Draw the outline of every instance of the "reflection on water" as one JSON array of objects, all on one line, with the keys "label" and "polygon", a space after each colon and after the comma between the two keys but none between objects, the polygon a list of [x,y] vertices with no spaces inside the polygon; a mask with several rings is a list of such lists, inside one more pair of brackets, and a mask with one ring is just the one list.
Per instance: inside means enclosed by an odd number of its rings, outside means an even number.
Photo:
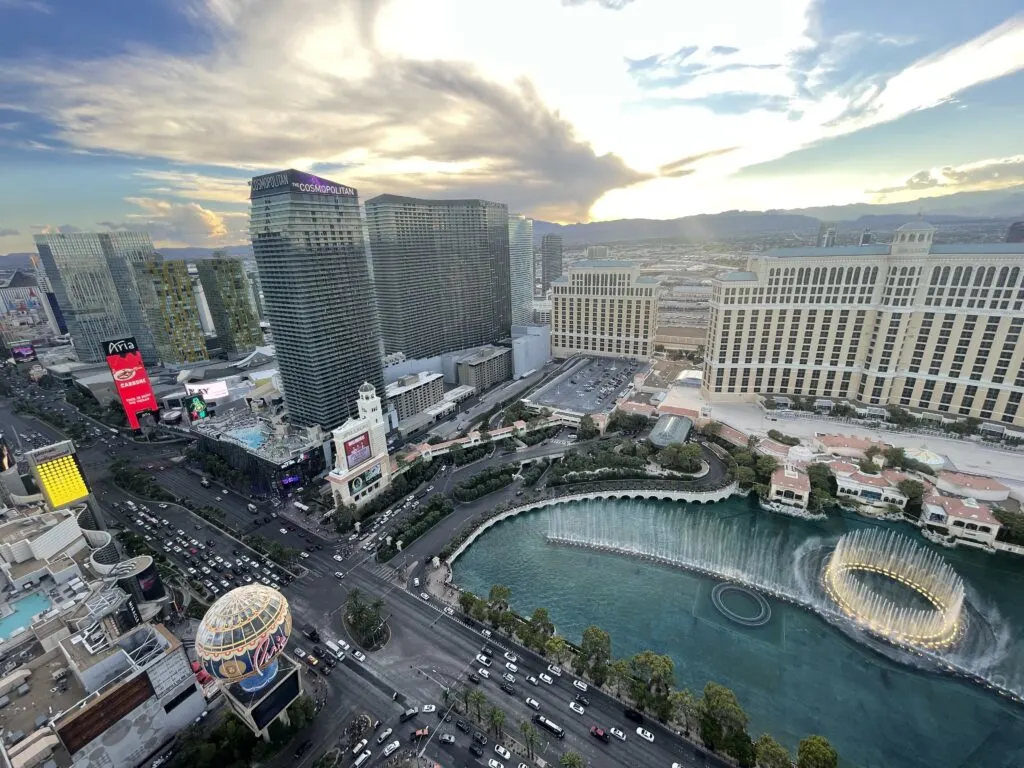
[{"label": "reflection on water", "polygon": [[[798,580],[812,578],[792,564],[847,532],[870,525],[853,517],[810,522],[755,511],[740,499],[709,507],[637,501],[587,502],[523,515],[491,528],[454,566],[456,582],[482,595],[494,582],[511,586],[513,607],[526,614],[539,605],[548,607],[561,631],[576,639],[589,623],[610,631],[616,656],[626,656],[646,648],[674,657],[678,684],[697,690],[711,679],[733,688],[751,717],[751,734],[769,731],[793,748],[801,737],[818,731],[832,740],[848,765],[884,768],[895,766],[1001,768],[1024,766],[1024,712],[979,687],[896,663],[804,610],[772,600],[772,618],[764,627],[746,628],[733,625],[713,608],[710,599],[712,580],[681,571],[610,554],[548,544],[545,540],[552,514],[614,514],[624,521],[624,531],[656,525],[665,541],[676,541],[699,527],[728,522],[728,536],[710,541],[716,552],[740,552],[767,577],[794,589],[806,588]],[[1024,688],[1024,656],[1014,645],[1024,623],[1024,564],[1004,555],[940,550],[964,579],[969,606],[987,629],[949,655],[953,661],[1018,690]]]}]

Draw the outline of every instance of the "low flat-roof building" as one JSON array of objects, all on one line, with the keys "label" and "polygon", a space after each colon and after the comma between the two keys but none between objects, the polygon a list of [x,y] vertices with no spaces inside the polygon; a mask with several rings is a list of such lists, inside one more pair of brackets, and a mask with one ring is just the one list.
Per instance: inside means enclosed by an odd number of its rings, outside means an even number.
[{"label": "low flat-roof building", "polygon": [[504,347],[487,346],[469,352],[458,359],[456,365],[459,384],[473,387],[479,394],[498,384],[510,380],[513,374],[512,350]]},{"label": "low flat-roof building", "polygon": [[923,501],[922,518],[928,529],[959,539],[978,543],[989,547],[993,545],[1000,529],[1001,525],[987,506],[972,498],[960,498],[933,493],[926,496]]},{"label": "low flat-roof building", "polygon": [[404,420],[423,412],[443,399],[444,393],[443,373],[438,372],[425,371],[414,374],[404,376],[386,386],[386,399],[397,410],[399,420]]},{"label": "low flat-roof building", "polygon": [[660,417],[649,437],[652,444],[659,448],[663,448],[674,443],[685,443],[688,438],[693,426],[693,421],[687,417],[667,414]]},{"label": "low flat-roof building", "polygon": [[1009,496],[1010,488],[995,479],[983,476],[950,471],[939,471],[935,484],[937,489],[945,493],[965,498],[972,498],[982,501],[1005,501]]},{"label": "low flat-roof building", "polygon": [[789,465],[777,468],[773,473],[769,485],[769,500],[802,510],[806,510],[808,506],[811,487],[807,474],[793,466]]}]

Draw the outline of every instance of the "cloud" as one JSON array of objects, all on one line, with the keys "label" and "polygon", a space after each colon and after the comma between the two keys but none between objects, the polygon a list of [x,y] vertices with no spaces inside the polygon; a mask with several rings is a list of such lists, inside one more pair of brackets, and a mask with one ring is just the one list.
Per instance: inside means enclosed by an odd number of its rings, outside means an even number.
[{"label": "cloud", "polygon": [[913,174],[902,183],[897,185],[868,191],[881,200],[904,193],[919,193],[923,190],[933,190],[936,194],[945,195],[959,192],[1004,189],[1024,184],[1024,154],[998,159],[989,159],[959,166],[947,166],[936,169],[924,169]]},{"label": "cloud", "polygon": [[53,9],[46,3],[41,0],[0,0],[0,12],[5,11],[29,11],[41,13],[49,15],[53,13]]},{"label": "cloud", "polygon": [[739,52],[739,48],[732,46],[723,46],[719,45],[717,46],[713,46],[710,50],[711,53],[717,55],[730,55]]},{"label": "cloud", "polygon": [[247,214],[240,212],[217,212],[206,208],[195,202],[183,203],[144,197],[128,197],[125,201],[140,210],[128,214],[123,222],[106,221],[98,222],[98,226],[108,230],[134,230],[148,232],[156,244],[220,244],[240,241],[247,225]]},{"label": "cloud", "polygon": [[419,61],[381,53],[373,41],[377,0],[295,0],[286,4],[248,7],[243,0],[213,0],[195,12],[222,42],[214,54],[183,57],[146,49],[64,67],[54,62],[0,67],[0,78],[16,78],[36,94],[36,108],[56,125],[58,138],[77,148],[164,158],[182,163],[237,167],[260,171],[280,167],[307,167],[315,163],[344,170],[339,181],[369,180],[380,189],[403,185],[403,193],[464,194],[484,195],[539,216],[570,220],[585,218],[593,202],[610,189],[631,185],[648,178],[611,153],[599,153],[577,136],[571,123],[546,105],[531,82],[521,79],[505,85],[486,78],[469,63],[439,60]]},{"label": "cloud", "polygon": [[735,146],[712,150],[682,158],[678,160],[660,166],[658,170],[659,176],[666,177],[675,177],[687,175],[694,173],[696,171],[691,166],[703,160],[721,156],[735,151],[739,148]]},{"label": "cloud", "polygon": [[208,175],[197,172],[172,170],[168,171],[147,170],[135,172],[134,176],[144,181],[148,196],[159,195],[167,195],[197,201],[206,201],[230,203],[243,203],[247,201],[249,193],[247,179]]},{"label": "cloud", "polygon": [[21,233],[17,230],[12,228],[0,228],[0,238],[5,237],[12,237],[17,236]]},{"label": "cloud", "polygon": [[72,225],[57,225],[45,224],[43,225],[32,225],[31,229],[41,234],[74,234],[83,232],[82,228]]},{"label": "cloud", "polygon": [[587,5],[594,5],[611,10],[621,10],[635,1],[633,0],[562,0],[562,5],[571,7]]}]

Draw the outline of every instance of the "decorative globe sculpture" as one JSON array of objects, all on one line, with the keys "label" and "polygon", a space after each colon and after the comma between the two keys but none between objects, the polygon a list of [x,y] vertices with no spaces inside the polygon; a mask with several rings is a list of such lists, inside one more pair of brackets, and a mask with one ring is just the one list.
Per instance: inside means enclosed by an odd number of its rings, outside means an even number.
[{"label": "decorative globe sculpture", "polygon": [[287,644],[292,627],[292,620],[287,600],[277,589],[258,584],[253,584],[234,589],[218,599],[205,614],[196,633],[195,647],[199,661],[210,675],[228,684],[236,683],[247,692],[259,691],[273,680],[278,670],[278,658]]}]

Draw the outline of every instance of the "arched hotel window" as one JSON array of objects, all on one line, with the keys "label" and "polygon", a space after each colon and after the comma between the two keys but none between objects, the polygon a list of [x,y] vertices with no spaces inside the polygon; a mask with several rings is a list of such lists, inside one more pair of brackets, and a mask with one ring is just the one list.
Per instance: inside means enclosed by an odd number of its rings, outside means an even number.
[{"label": "arched hotel window", "polygon": [[867,284],[872,284],[877,281],[878,267],[871,267],[870,274],[870,279],[866,279],[865,282]]},{"label": "arched hotel window", "polygon": [[1005,286],[1006,282],[1009,272],[1009,268],[1004,266],[1000,269],[997,283],[997,287],[1001,288]]},{"label": "arched hotel window", "polygon": [[939,284],[943,286],[947,285],[948,281],[949,274],[950,268],[947,266],[942,268]]},{"label": "arched hotel window", "polygon": [[1018,267],[1013,267],[1010,271],[1008,282],[1009,287],[1016,287],[1018,283],[1019,276],[1020,270]]},{"label": "arched hotel window", "polygon": [[938,284],[941,271],[941,267],[933,267],[931,271],[931,278],[930,285],[933,287]]},{"label": "arched hotel window", "polygon": [[990,266],[986,272],[984,284],[986,288],[991,286],[995,276],[995,268]]},{"label": "arched hotel window", "polygon": [[960,280],[962,273],[962,268],[958,266],[954,269],[951,284],[954,287],[960,285]]},{"label": "arched hotel window", "polygon": [[963,286],[969,286],[973,269],[973,268],[969,266],[965,268],[963,278],[961,284]]},{"label": "arched hotel window", "polygon": [[860,279],[860,274],[861,270],[860,266],[853,269],[853,276],[851,282],[855,285],[859,283]]}]

